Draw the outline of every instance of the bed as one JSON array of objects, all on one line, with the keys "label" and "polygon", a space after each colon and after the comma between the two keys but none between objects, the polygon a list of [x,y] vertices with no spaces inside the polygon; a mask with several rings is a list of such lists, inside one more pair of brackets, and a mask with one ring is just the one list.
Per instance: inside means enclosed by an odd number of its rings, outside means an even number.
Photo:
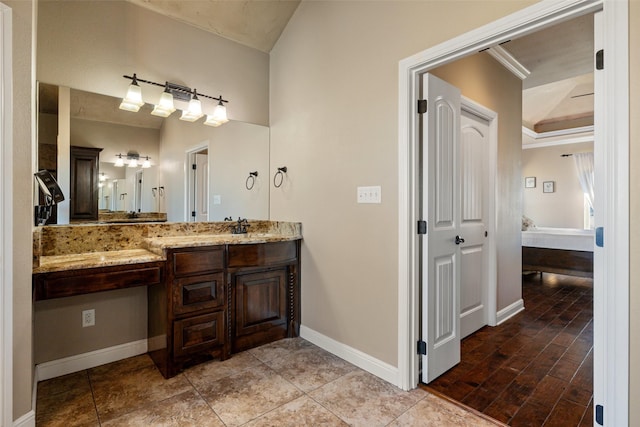
[{"label": "bed", "polygon": [[522,272],[545,272],[586,277],[593,277],[593,261],[594,231],[592,230],[539,227],[522,232]]}]

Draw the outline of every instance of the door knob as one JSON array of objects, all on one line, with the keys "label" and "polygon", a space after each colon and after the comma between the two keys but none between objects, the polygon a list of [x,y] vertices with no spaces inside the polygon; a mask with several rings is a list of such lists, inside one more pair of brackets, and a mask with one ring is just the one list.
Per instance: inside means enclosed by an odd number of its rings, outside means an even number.
[{"label": "door knob", "polygon": [[462,238],[458,235],[457,234],[455,238],[455,242],[457,245],[461,245],[460,244],[465,242],[464,238]]}]

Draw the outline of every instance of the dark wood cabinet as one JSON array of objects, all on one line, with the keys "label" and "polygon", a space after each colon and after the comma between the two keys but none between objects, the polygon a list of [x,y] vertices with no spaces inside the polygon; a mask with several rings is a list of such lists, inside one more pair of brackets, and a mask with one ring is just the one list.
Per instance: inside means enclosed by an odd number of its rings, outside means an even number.
[{"label": "dark wood cabinet", "polygon": [[97,220],[98,216],[99,154],[102,149],[98,148],[77,147],[73,146],[70,149],[70,192],[69,196],[70,204],[70,220]]},{"label": "dark wood cabinet", "polygon": [[191,248],[171,249],[167,251],[166,278],[163,286],[150,287],[148,291],[149,335],[149,353],[162,373],[167,378],[174,376],[186,366],[214,357],[225,359],[231,354],[287,337],[298,336],[300,323],[299,294],[299,241],[228,245]]},{"label": "dark wood cabinet", "polygon": [[33,291],[35,301],[74,296],[111,290],[141,286],[160,285],[163,281],[164,262],[151,262],[134,265],[122,265],[35,274],[33,276]]},{"label": "dark wood cabinet", "polygon": [[185,365],[196,363],[204,358],[216,357],[227,359],[229,352],[226,337],[226,292],[224,268],[225,246],[174,249],[168,250],[167,257],[165,286],[148,290],[148,309],[149,321],[148,326],[149,354],[165,377],[169,378],[180,372]]},{"label": "dark wood cabinet", "polygon": [[231,318],[230,332],[232,352],[238,352],[287,337],[298,336],[300,320],[299,305],[299,241],[285,241],[265,244],[233,245],[229,246],[228,267],[232,289],[230,304]]}]

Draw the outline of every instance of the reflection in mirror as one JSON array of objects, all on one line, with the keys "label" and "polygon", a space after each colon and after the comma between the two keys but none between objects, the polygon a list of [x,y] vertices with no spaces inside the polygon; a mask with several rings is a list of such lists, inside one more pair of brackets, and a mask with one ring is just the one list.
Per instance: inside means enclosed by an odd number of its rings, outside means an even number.
[{"label": "reflection in mirror", "polygon": [[[146,104],[136,113],[120,110],[118,106],[121,99],[39,82],[38,116],[38,168],[50,170],[55,176],[68,176],[69,161],[65,156],[71,146],[93,148],[100,148],[98,174],[94,178],[97,189],[96,204],[99,221],[116,217],[108,214],[114,212],[129,213],[134,212],[141,217],[166,218],[162,216],[141,215],[150,212],[164,212],[168,221],[220,221],[229,216],[253,219],[268,219],[268,182],[259,182],[251,192],[244,187],[248,170],[261,170],[261,177],[269,177],[269,129],[263,126],[233,121],[214,129],[199,123],[188,123],[178,120],[179,111],[165,119],[151,115],[152,105]],[[195,147],[204,147],[207,153],[205,182],[199,184],[197,217],[192,216],[194,205],[193,197],[189,197],[190,183],[190,155]],[[128,154],[138,156],[141,161],[149,157],[150,167],[116,166],[118,155],[126,160]],[[49,224],[66,223],[63,213],[56,219],[55,212]],[[65,138],[65,127],[69,133]]]}]

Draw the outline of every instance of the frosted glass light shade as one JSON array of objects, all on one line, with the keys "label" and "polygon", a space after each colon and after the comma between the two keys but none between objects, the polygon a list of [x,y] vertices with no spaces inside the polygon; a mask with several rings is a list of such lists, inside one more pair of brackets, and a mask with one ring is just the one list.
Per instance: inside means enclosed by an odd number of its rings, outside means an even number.
[{"label": "frosted glass light shade", "polygon": [[134,158],[132,158],[129,160],[128,167],[137,167],[138,165],[138,159]]},{"label": "frosted glass light shade", "polygon": [[151,164],[149,159],[148,157],[143,161],[142,166],[142,168],[150,168],[151,166]]},{"label": "frosted glass light shade", "polygon": [[213,114],[213,119],[221,124],[228,122],[226,107],[220,102],[215,108]]},{"label": "frosted glass light shade", "polygon": [[182,120],[192,122],[196,121],[204,115],[202,112],[201,102],[197,98],[189,100],[188,110],[183,111],[182,115],[179,120]]},{"label": "frosted glass light shade", "polygon": [[141,89],[137,84],[131,84],[124,99],[122,101],[119,108],[124,110],[134,112],[138,112],[141,106],[144,105],[144,101],[142,100]]},{"label": "frosted glass light shade", "polygon": [[221,125],[222,123],[216,120],[215,119],[213,115],[207,115],[207,120],[203,123],[208,126],[217,127]]},{"label": "frosted glass light shade", "polygon": [[124,165],[124,161],[122,157],[120,156],[118,156],[114,165],[116,167],[123,167]]},{"label": "frosted glass light shade", "polygon": [[172,94],[167,92],[163,92],[160,98],[159,102],[154,108],[151,114],[162,117],[167,117],[173,113],[176,109],[174,106],[174,102]]}]

